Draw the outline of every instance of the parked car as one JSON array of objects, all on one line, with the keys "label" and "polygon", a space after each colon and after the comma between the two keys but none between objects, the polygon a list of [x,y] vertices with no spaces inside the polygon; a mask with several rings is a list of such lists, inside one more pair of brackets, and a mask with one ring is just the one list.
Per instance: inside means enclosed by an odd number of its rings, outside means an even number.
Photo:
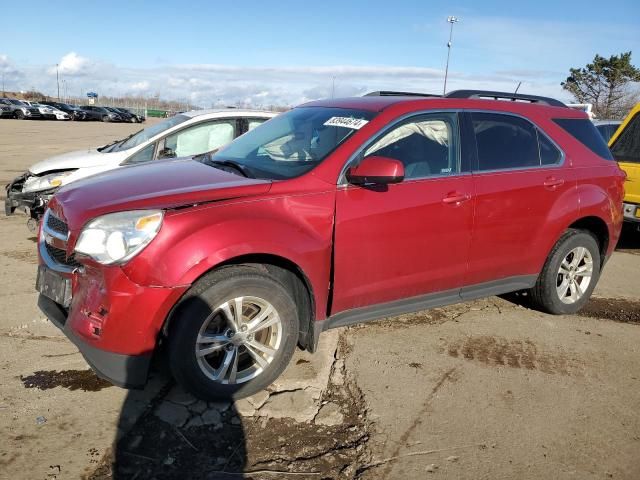
[{"label": "parked car", "polygon": [[72,116],[69,114],[53,106],[48,105],[38,104],[39,107],[44,107],[48,108],[53,116],[54,119],[59,120],[71,120]]},{"label": "parked car", "polygon": [[119,109],[112,107],[103,107],[106,109],[111,112],[116,114],[121,122],[135,123],[132,119],[132,115],[128,113],[124,113],[119,110]]},{"label": "parked car", "polygon": [[608,142],[611,138],[622,122],[619,120],[593,120],[594,125],[605,141]]},{"label": "parked car", "polygon": [[87,113],[75,105],[64,103],[52,101],[42,101],[41,104],[48,105],[58,109],[68,114],[71,118],[71,120],[87,120]]},{"label": "parked car", "polygon": [[609,146],[614,157],[626,174],[625,193],[623,208],[624,220],[640,227],[640,103],[633,108],[613,135],[609,142]]},{"label": "parked car", "polygon": [[9,110],[4,112],[3,116],[9,116],[16,119],[37,119],[42,118],[40,111],[36,108],[28,105],[21,100],[6,98],[0,98],[0,105],[4,105]]},{"label": "parked car", "polygon": [[55,156],[32,165],[28,171],[14,179],[6,188],[5,213],[10,216],[18,208],[25,209],[31,218],[28,224],[30,228],[35,229],[49,200],[60,186],[94,174],[128,165],[143,163],[158,159],[191,156],[219,148],[250,129],[274,116],[275,113],[245,110],[204,110],[191,112],[163,121],[120,140],[115,141],[99,148],[77,151]]},{"label": "parked car", "polygon": [[[244,397],[266,387],[283,372],[297,345],[314,352],[322,330],[506,292],[525,290],[540,309],[553,314],[575,313],[586,303],[620,235],[623,173],[587,116],[553,99],[495,92],[457,91],[444,98],[386,95],[312,102],[279,115],[216,152],[185,160],[160,162],[108,172],[63,187],[48,204],[39,238],[38,304],[44,313],[74,342],[98,374],[121,386],[142,386],[146,380],[151,358],[161,343],[174,377],[185,389],[204,399]],[[501,98],[518,101],[485,100],[480,97]]]},{"label": "parked car", "polygon": [[88,120],[96,120],[106,122],[119,122],[123,120],[120,115],[107,109],[104,107],[89,105],[79,106],[86,114]]},{"label": "parked car", "polygon": [[56,108],[49,105],[40,104],[36,102],[29,102],[30,106],[38,109],[42,117],[42,118],[52,120],[69,120],[70,116],[66,113],[61,111]]},{"label": "parked car", "polygon": [[125,113],[129,114],[133,117],[133,121],[137,123],[141,123],[145,121],[146,120],[145,116],[134,112],[129,109],[119,107],[115,110]]}]

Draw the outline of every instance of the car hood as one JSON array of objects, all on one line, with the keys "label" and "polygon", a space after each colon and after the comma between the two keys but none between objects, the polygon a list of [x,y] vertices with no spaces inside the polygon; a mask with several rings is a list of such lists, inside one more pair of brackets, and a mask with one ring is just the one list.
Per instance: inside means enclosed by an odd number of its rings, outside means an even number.
[{"label": "car hood", "polygon": [[103,214],[127,210],[177,207],[219,200],[231,199],[267,193],[271,187],[271,181],[247,178],[220,170],[191,159],[158,161],[149,164],[125,167],[95,175],[72,183],[60,189],[50,203],[51,208],[66,219],[71,229],[78,229],[90,219]]},{"label": "car hood", "polygon": [[112,158],[109,153],[102,153],[95,149],[88,149],[76,151],[54,156],[37,163],[29,168],[30,172],[37,175],[50,171],[75,169],[85,167],[90,167],[102,165]]}]

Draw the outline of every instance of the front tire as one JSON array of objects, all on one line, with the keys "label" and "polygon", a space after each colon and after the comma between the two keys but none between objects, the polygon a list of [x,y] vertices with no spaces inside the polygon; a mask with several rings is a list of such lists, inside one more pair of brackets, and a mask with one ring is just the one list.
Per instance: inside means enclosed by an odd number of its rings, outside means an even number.
[{"label": "front tire", "polygon": [[558,315],[575,313],[581,309],[588,301],[599,279],[601,262],[599,246],[593,235],[585,231],[570,229],[560,238],[552,250],[534,287],[530,293],[534,305],[545,312]]},{"label": "front tire", "polygon": [[106,115],[104,115],[101,120],[104,122],[110,122],[110,118]]},{"label": "front tire", "polygon": [[220,269],[205,276],[194,285],[181,302],[171,320],[168,342],[168,351],[170,367],[174,377],[187,391],[204,400],[242,398],[253,394],[267,387],[284,371],[294,352],[297,343],[299,328],[297,307],[290,294],[281,283],[267,273],[256,268],[245,266],[235,266]]},{"label": "front tire", "polygon": [[14,118],[19,120],[23,120],[25,117],[25,116],[24,112],[20,110],[16,110],[15,115],[14,113]]}]

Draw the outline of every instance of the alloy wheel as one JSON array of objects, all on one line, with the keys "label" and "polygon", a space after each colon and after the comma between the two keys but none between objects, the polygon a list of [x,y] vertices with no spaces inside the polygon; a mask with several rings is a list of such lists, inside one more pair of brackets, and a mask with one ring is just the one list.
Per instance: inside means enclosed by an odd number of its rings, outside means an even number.
[{"label": "alloy wheel", "polygon": [[273,360],[281,345],[283,329],[279,314],[269,302],[261,298],[250,296],[232,298],[215,308],[203,323],[196,340],[195,349],[196,360],[201,370],[209,378],[221,384],[238,384],[246,382],[261,374]]},{"label": "alloy wheel", "polygon": [[567,253],[561,262],[557,276],[557,280],[556,287],[559,298],[564,304],[573,304],[582,298],[590,285],[593,272],[593,260],[591,254],[587,248],[583,247],[576,247]]}]

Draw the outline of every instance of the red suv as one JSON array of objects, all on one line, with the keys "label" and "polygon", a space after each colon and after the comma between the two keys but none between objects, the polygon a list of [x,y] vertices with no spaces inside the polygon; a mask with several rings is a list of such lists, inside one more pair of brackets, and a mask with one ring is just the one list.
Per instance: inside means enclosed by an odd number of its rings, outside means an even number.
[{"label": "red suv", "polygon": [[154,352],[166,354],[176,380],[200,398],[243,397],[266,387],[284,370],[297,345],[313,352],[323,330],[487,296],[526,289],[537,307],[552,314],[574,313],[586,303],[621,232],[624,175],[586,115],[549,98],[476,91],[457,91],[442,98],[381,92],[363,97],[311,102],[277,116],[219,151],[186,160],[164,160],[105,173],[63,186],[50,203],[39,234],[38,306],[75,343],[98,374],[121,386],[143,386]]}]

